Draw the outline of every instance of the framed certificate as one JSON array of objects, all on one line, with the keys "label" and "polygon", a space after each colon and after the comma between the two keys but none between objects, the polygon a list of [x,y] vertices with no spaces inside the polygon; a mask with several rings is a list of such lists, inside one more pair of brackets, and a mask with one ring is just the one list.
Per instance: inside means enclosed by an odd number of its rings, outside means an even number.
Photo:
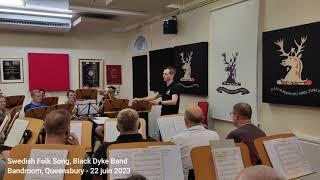
[{"label": "framed certificate", "polygon": [[21,58],[0,58],[0,65],[1,71],[0,69],[1,75],[1,83],[22,83],[24,82],[23,69],[23,59]]}]

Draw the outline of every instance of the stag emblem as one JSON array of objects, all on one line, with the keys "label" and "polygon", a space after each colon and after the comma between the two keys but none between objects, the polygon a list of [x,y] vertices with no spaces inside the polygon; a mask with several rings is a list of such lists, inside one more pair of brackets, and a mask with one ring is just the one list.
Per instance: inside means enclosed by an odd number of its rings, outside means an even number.
[{"label": "stag emblem", "polygon": [[237,63],[238,55],[240,53],[236,52],[235,54],[232,54],[232,58],[229,59],[229,61],[227,61],[227,56],[225,52],[221,54],[223,57],[224,64],[226,65],[225,70],[228,74],[228,77],[226,81],[222,82],[223,85],[230,85],[237,86],[241,86],[241,83],[237,82],[236,81],[236,61]]},{"label": "stag emblem", "polygon": [[285,52],[284,47],[284,41],[285,40],[281,39],[275,42],[275,45],[279,46],[280,49],[278,51],[282,53],[280,56],[286,57],[280,64],[285,67],[286,67],[287,73],[284,79],[277,80],[277,84],[282,85],[312,85],[312,81],[307,79],[303,80],[301,76],[303,68],[303,64],[301,59],[304,46],[303,46],[306,41],[307,41],[307,37],[301,37],[301,41],[299,45],[295,39],[294,40],[294,41],[297,47],[297,51],[295,48],[291,48],[291,51],[288,53]]},{"label": "stag emblem", "polygon": [[192,52],[189,52],[186,58],[184,56],[184,52],[183,52],[179,54],[181,56],[182,68],[184,71],[184,75],[181,79],[180,77],[180,81],[195,81],[195,79],[191,77],[192,73],[191,75],[191,66],[193,51],[191,51]]}]

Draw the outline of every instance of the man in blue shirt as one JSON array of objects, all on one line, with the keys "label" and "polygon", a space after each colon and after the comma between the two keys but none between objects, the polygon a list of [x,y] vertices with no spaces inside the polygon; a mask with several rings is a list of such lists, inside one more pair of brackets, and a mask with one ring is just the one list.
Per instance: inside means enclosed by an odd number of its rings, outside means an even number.
[{"label": "man in blue shirt", "polygon": [[37,90],[33,90],[32,92],[31,90],[31,97],[32,99],[31,103],[27,104],[24,108],[24,112],[26,113],[26,111],[30,109],[40,107],[44,107],[48,105],[42,103],[42,95],[41,91]]}]

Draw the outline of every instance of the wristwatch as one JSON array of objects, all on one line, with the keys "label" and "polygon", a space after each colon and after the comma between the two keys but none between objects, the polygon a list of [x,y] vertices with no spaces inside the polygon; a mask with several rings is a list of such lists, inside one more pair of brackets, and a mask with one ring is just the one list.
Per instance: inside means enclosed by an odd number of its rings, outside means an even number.
[{"label": "wristwatch", "polygon": [[162,101],[159,101],[159,105],[162,105]]}]

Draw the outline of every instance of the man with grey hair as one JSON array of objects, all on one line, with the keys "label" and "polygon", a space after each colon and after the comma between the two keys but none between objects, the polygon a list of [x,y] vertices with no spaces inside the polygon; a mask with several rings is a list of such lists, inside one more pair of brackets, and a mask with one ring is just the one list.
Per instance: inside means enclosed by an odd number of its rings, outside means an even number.
[{"label": "man with grey hair", "polygon": [[190,152],[191,152],[192,148],[196,147],[209,145],[209,141],[214,140],[219,140],[219,136],[216,132],[209,130],[205,129],[201,124],[203,116],[203,113],[200,107],[196,106],[192,106],[192,107],[187,108],[185,112],[184,117],[185,124],[187,128],[187,131],[176,135],[169,140],[173,142],[180,148],[184,175],[185,179],[188,179],[188,176],[189,170],[193,169]]},{"label": "man with grey hair", "polygon": [[260,164],[261,164],[258,154],[254,145],[254,139],[266,136],[266,134],[260,129],[251,123],[251,120],[252,110],[250,105],[246,103],[238,103],[234,105],[233,110],[230,114],[232,116],[233,124],[238,128],[228,134],[227,139],[234,139],[235,143],[240,143],[240,142],[244,143],[248,146],[250,155],[251,161],[253,165]]},{"label": "man with grey hair", "polygon": [[[153,138],[143,139],[141,134],[138,132],[140,127],[139,116],[138,112],[133,109],[127,108],[120,111],[117,116],[117,129],[120,133],[120,134],[116,140],[117,141],[111,142],[105,142],[101,144],[94,154],[94,158],[99,159],[107,159],[106,155],[106,151],[108,147],[112,144],[126,143],[137,142],[146,142],[155,141]],[[93,165],[98,167],[95,168],[102,169],[106,169],[108,165],[104,164],[99,165],[101,166]],[[102,177],[106,178],[106,174],[102,175],[104,174],[99,173]],[[97,178],[99,177],[94,176]]]},{"label": "man with grey hair", "polygon": [[42,107],[48,106],[46,104],[42,103],[42,94],[40,90],[32,90],[31,92],[31,96],[32,100],[31,103],[27,104],[24,108],[24,111],[26,114],[27,110],[28,110],[33,108]]},{"label": "man with grey hair", "polygon": [[273,169],[273,168],[263,165],[259,165],[255,166],[252,166],[245,169],[241,172],[237,179],[238,180],[286,180],[286,178],[284,177]]}]

